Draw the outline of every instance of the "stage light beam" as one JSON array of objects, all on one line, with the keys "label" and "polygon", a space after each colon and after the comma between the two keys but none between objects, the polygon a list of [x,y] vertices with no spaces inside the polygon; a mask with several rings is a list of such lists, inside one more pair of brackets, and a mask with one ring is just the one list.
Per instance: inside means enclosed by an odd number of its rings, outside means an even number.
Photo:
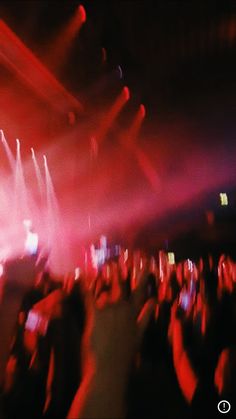
[{"label": "stage light beam", "polygon": [[17,152],[16,158],[15,173],[15,206],[16,216],[18,220],[22,219],[23,214],[25,218],[29,218],[30,212],[28,202],[28,193],[26,185],[23,166],[21,158],[20,144],[20,140],[16,138]]},{"label": "stage light beam", "polygon": [[120,140],[122,146],[131,153],[135,157],[137,162],[145,177],[148,181],[150,185],[155,192],[160,192],[160,180],[156,170],[152,163],[150,159],[147,155],[135,142],[146,114],[145,106],[141,103],[137,112],[129,128],[125,134]]},{"label": "stage light beam", "polygon": [[142,104],[140,104],[140,108],[139,109],[142,117],[144,118],[146,115],[146,110],[144,105]]},{"label": "stage light beam", "polygon": [[39,190],[41,199],[43,199],[44,184],[42,176],[39,165],[38,164],[34,149],[31,147],[32,158],[34,166],[36,176]]},{"label": "stage light beam", "polygon": [[1,138],[2,143],[4,148],[7,155],[8,160],[13,173],[15,173],[15,169],[16,163],[15,158],[9,146],[4,134],[3,130],[0,130]]},{"label": "stage light beam", "polygon": [[61,70],[61,68],[65,63],[69,53],[73,45],[73,41],[79,33],[82,27],[86,21],[86,12],[84,7],[82,5],[78,6],[70,20],[66,24],[61,30],[57,36],[49,47],[48,52],[46,57],[45,57],[48,62],[57,72]]},{"label": "stage light beam", "polygon": [[[134,144],[140,130],[143,121],[146,115],[146,112],[145,107],[142,103],[139,107],[137,112],[129,128],[123,136],[121,140],[121,141],[126,147],[130,147]],[[128,94],[127,91],[126,94]]]},{"label": "stage light beam", "polygon": [[1,128],[0,132],[1,136],[1,140],[2,142],[6,142],[6,140],[3,132]]},{"label": "stage light beam", "polygon": [[115,120],[118,115],[121,111],[124,106],[129,99],[130,98],[130,94],[129,90],[127,86],[125,86],[120,93],[106,115],[105,115],[100,124],[100,126],[96,135],[95,135],[98,145],[103,141],[105,137]]},{"label": "stage light beam", "polygon": [[86,13],[85,9],[83,5],[79,5],[78,9],[77,10],[77,14],[79,23],[83,24],[84,23],[86,22]]},{"label": "stage light beam", "polygon": [[45,168],[47,165],[47,159],[46,155],[43,155],[43,157]]},{"label": "stage light beam", "polygon": [[124,86],[123,91],[126,101],[128,101],[130,98],[130,91],[128,87],[126,86]]},{"label": "stage light beam", "polygon": [[18,139],[16,139],[17,149],[17,151],[20,151],[20,140]]}]

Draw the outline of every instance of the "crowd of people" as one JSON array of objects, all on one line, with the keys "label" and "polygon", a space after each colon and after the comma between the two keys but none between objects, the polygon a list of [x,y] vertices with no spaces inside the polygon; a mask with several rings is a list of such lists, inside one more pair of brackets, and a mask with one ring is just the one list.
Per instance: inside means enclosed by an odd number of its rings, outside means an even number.
[{"label": "crowd of people", "polygon": [[229,416],[234,414],[233,401],[236,395],[236,263],[227,255],[206,255],[193,261],[189,259],[176,262],[163,251],[158,252],[158,257],[148,256],[142,251],[131,251],[119,248],[119,254],[113,255],[85,271],[77,269],[76,274],[68,274],[63,281],[56,281],[48,270],[37,271],[35,278],[24,281],[24,286],[18,283],[18,291],[8,284],[8,277],[2,279],[0,322],[3,329],[6,308],[11,309],[12,293],[19,300],[16,312],[15,327],[4,368],[1,395],[2,418],[28,417],[33,418],[170,418],[191,418],[206,414],[208,418],[221,416],[216,407],[220,400],[228,400],[231,405]]}]

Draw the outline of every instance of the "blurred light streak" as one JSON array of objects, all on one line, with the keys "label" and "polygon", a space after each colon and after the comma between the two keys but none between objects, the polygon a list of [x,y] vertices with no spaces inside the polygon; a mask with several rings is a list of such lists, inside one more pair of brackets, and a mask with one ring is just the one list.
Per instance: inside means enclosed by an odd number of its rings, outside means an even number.
[{"label": "blurred light streak", "polygon": [[45,154],[43,157],[45,173],[46,190],[47,200],[48,207],[54,212],[55,210],[55,216],[59,215],[58,214],[59,209],[58,202],[55,192],[54,186],[52,180],[49,170],[46,156]]},{"label": "blurred light streak", "polygon": [[40,194],[41,199],[43,199],[44,187],[44,183],[40,168],[38,162],[33,148],[31,148],[32,158],[34,166],[36,177]]},{"label": "blurred light streak", "polygon": [[121,111],[123,107],[129,99],[130,97],[130,93],[128,87],[125,86],[113,104],[108,112],[102,120],[100,124],[100,129],[99,127],[98,131],[95,136],[98,146],[104,139],[104,138],[108,132],[116,118]]},{"label": "blurred light streak", "polygon": [[83,6],[81,5],[76,8],[76,9],[73,15],[69,21],[64,26],[48,48],[48,54],[44,57],[49,64],[57,71],[61,70],[60,69],[65,63],[69,53],[73,45],[73,42],[75,38],[79,33],[83,25],[86,21],[86,12]]},{"label": "blurred light streak", "polygon": [[56,195],[55,190],[52,179],[49,169],[46,155],[43,156],[45,175],[46,190],[47,210],[47,217],[46,221],[47,227],[47,245],[50,252],[49,260],[52,266],[56,266],[59,271],[63,272],[65,265],[67,262],[67,249],[65,245],[65,239],[63,226],[63,222],[61,218],[58,200]]},{"label": "blurred light streak", "polygon": [[91,229],[91,217],[92,216],[88,215],[88,227],[90,231]]},{"label": "blurred light streak", "polygon": [[13,173],[15,172],[15,170],[16,162],[13,154],[8,144],[3,131],[1,130],[0,129],[1,141],[4,147],[5,151],[7,155],[8,160]]},{"label": "blurred light streak", "polygon": [[124,86],[123,91],[123,93],[125,97],[125,98],[127,102],[130,98],[130,91],[128,87],[126,86]]},{"label": "blurred light streak", "polygon": [[136,160],[144,175],[155,192],[160,192],[160,180],[155,168],[154,168],[152,163],[149,158],[145,153],[135,142],[146,114],[145,105],[141,104],[128,130],[121,139],[121,143],[129,152],[135,156]]},{"label": "blurred light streak", "polygon": [[120,140],[123,146],[127,147],[125,148],[130,148],[134,144],[136,139],[138,135],[146,113],[144,105],[140,105],[138,110],[132,122],[129,127],[126,131],[122,136]]},{"label": "blurred light streak", "polygon": [[67,91],[64,87],[28,48],[24,44],[16,35],[5,23],[1,18],[0,21],[0,37],[1,41],[0,46],[0,54],[2,63],[21,79],[41,97],[49,103],[52,107],[64,112],[68,111],[68,109],[74,108],[81,113],[82,109],[82,106],[80,102]]},{"label": "blurred light streak", "polygon": [[133,150],[134,154],[141,169],[146,178],[149,182],[155,192],[160,192],[160,185],[161,185],[159,176],[158,176],[157,172],[149,158],[145,153],[143,150],[142,150],[137,146],[135,146]]},{"label": "blurred light streak", "polygon": [[98,145],[95,137],[91,137],[90,144],[90,155],[91,161],[92,161],[97,158],[98,154]]},{"label": "blurred light streak", "polygon": [[23,168],[22,162],[21,158],[20,143],[19,139],[16,139],[17,148],[16,153],[15,179],[15,190],[14,199],[15,203],[14,204],[14,208],[16,215],[16,220],[20,223],[24,220],[22,219],[30,218],[30,212],[29,208],[27,188],[26,186]]}]

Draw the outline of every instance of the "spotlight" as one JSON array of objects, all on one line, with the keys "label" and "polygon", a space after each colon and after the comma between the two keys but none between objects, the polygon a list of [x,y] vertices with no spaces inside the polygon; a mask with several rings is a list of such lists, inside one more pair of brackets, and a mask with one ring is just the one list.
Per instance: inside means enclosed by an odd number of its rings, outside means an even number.
[{"label": "spotlight", "polygon": [[20,143],[19,139],[16,139],[17,147],[18,151],[20,148]]},{"label": "spotlight", "polygon": [[1,137],[1,141],[4,142],[5,140],[4,134],[2,130],[0,130]]},{"label": "spotlight", "polygon": [[44,165],[47,166],[47,159],[46,155],[43,155]]},{"label": "spotlight", "polygon": [[84,23],[86,20],[86,12],[84,7],[82,6],[84,5],[80,5],[78,8],[78,13],[82,23]]},{"label": "spotlight", "polygon": [[126,86],[124,86],[123,90],[124,96],[125,94],[125,99],[128,101],[130,97],[130,92],[128,87]]},{"label": "spotlight", "polygon": [[35,153],[33,148],[31,147],[32,158],[34,159],[35,157]]},{"label": "spotlight", "polygon": [[142,117],[144,118],[146,114],[146,110],[144,105],[142,104],[140,104],[140,112]]},{"label": "spotlight", "polygon": [[4,271],[4,267],[2,263],[0,263],[0,277],[3,275]]}]

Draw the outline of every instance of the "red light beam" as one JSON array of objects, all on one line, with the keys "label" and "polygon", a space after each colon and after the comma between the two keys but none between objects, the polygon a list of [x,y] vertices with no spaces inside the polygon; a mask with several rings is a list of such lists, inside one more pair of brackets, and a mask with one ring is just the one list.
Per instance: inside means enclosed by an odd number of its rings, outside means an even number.
[{"label": "red light beam", "polygon": [[8,160],[13,173],[15,172],[15,170],[16,162],[13,154],[8,144],[3,131],[1,129],[0,131],[1,141],[5,150],[5,151],[7,155]]},{"label": "red light beam", "polygon": [[59,71],[61,67],[64,64],[73,44],[73,41],[80,31],[83,25],[86,21],[86,12],[83,6],[81,5],[76,9],[74,14],[70,20],[61,30],[52,43],[49,47],[48,52],[45,58],[50,65],[56,70]]},{"label": "red light beam", "polygon": [[103,140],[113,123],[116,118],[130,97],[130,93],[128,88],[126,85],[122,90],[121,92],[108,112],[104,117],[101,122],[100,127],[96,135],[95,136],[97,143],[100,144]]}]

